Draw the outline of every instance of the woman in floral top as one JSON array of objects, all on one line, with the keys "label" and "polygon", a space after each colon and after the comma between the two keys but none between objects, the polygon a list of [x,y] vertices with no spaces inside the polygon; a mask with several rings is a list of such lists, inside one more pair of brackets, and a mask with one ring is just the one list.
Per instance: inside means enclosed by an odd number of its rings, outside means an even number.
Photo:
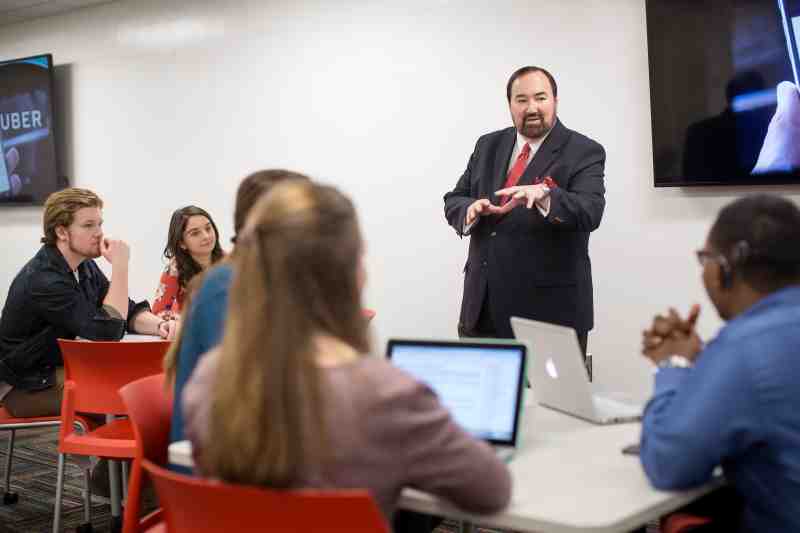
[{"label": "woman in floral top", "polygon": [[190,205],[177,210],[172,215],[168,233],[167,244],[164,250],[164,256],[169,260],[169,264],[161,276],[152,309],[154,313],[166,319],[179,317],[187,285],[193,277],[224,256],[224,252],[220,246],[218,229],[208,212],[201,208]]}]

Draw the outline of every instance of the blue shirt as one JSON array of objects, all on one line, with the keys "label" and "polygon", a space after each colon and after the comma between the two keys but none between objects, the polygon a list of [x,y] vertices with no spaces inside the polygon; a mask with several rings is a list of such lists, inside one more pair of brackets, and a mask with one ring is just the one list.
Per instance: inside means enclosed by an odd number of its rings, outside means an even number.
[{"label": "blue shirt", "polygon": [[800,500],[800,287],[794,286],[772,293],[729,322],[703,350],[692,369],[670,368],[658,370],[655,379],[655,393],[646,408],[643,422],[640,457],[647,476],[656,488],[667,490],[687,489],[709,481],[716,466],[721,464],[727,480],[743,499],[745,505],[742,527],[749,531],[800,531],[800,514],[797,507]]},{"label": "blue shirt", "polygon": [[214,347],[222,340],[223,327],[227,311],[228,294],[233,275],[230,265],[225,264],[213,268],[206,276],[201,286],[193,297],[190,309],[182,316],[183,324],[182,340],[177,359],[173,408],[170,440],[174,442],[185,439],[182,404],[182,392],[201,356]]}]

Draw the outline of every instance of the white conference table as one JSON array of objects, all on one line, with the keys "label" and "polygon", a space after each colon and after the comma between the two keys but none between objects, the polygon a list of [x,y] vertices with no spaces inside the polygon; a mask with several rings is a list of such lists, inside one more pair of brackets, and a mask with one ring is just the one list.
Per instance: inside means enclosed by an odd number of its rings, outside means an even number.
[{"label": "white conference table", "polygon": [[[691,491],[665,492],[653,489],[646,478],[637,457],[620,453],[623,447],[638,441],[641,426],[637,423],[600,426],[542,407],[527,406],[525,413],[520,447],[509,464],[513,478],[512,501],[505,511],[492,515],[478,515],[467,513],[444,501],[418,490],[404,489],[398,504],[398,508],[447,517],[483,526],[524,531],[562,533],[587,532],[601,533],[628,531],[677,509],[723,485],[721,479]],[[169,462],[192,468],[191,444],[187,441],[172,443],[169,448]]]}]

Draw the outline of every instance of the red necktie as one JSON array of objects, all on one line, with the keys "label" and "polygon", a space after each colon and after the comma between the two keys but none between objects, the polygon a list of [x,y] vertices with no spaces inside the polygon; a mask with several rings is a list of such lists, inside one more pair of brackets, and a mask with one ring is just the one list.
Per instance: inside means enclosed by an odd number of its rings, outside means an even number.
[{"label": "red necktie", "polygon": [[[515,186],[524,172],[526,168],[531,148],[529,144],[525,143],[512,168],[510,169],[505,182],[502,188],[507,188]],[[512,195],[507,195],[502,197],[500,204],[501,206],[508,202]]]}]

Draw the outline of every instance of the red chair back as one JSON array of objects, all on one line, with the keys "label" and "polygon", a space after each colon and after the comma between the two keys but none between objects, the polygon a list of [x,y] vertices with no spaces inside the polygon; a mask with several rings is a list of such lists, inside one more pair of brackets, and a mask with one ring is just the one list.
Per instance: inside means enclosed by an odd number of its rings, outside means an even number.
[{"label": "red chair back", "polygon": [[132,382],[122,387],[119,391],[129,417],[132,423],[135,438],[137,442],[137,459],[145,458],[159,465],[166,465],[173,404],[172,392],[165,389],[165,374],[156,374]]},{"label": "red chair back", "polygon": [[71,392],[71,406],[75,411],[92,413],[125,414],[126,410],[118,391],[123,386],[139,378],[162,372],[163,358],[170,344],[168,341],[114,342],[103,342],[75,341],[60,339],[58,341],[63,357],[65,369],[65,382],[73,381],[77,385]]},{"label": "red chair back", "polygon": [[387,523],[367,491],[359,490],[320,491],[314,490],[274,490],[212,481],[176,474],[145,460],[143,465],[155,484],[157,493],[163,508],[167,531],[171,533],[217,533],[221,531],[234,531],[241,533],[269,531],[273,533],[328,533],[332,532],[351,533],[389,533]]},{"label": "red chair back", "polygon": [[58,425],[60,422],[60,416],[54,416],[34,417],[22,418],[14,417],[4,406],[0,405],[0,429],[26,429],[29,427],[36,427],[35,424],[43,425]]},{"label": "red chair back", "polygon": [[136,449],[131,471],[128,494],[128,501],[125,508],[123,527],[123,533],[132,533],[143,531],[161,521],[162,513],[158,511],[140,520],[141,496],[143,481],[142,460],[145,458],[160,465],[166,464],[172,411],[172,393],[165,389],[165,374],[157,374],[140,379],[125,385],[119,390],[131,422],[136,443]]}]

